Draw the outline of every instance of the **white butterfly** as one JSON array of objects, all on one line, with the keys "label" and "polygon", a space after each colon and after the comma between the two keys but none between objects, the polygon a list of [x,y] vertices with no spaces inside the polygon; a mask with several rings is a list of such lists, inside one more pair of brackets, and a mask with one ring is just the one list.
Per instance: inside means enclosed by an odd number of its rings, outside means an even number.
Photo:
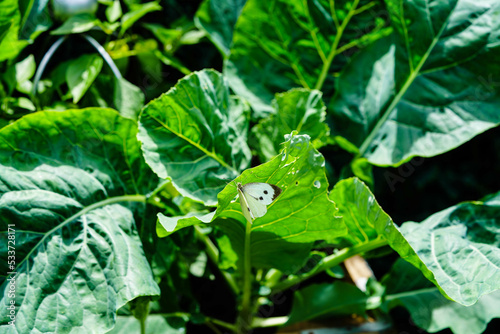
[{"label": "white butterfly", "polygon": [[278,186],[266,183],[248,183],[244,185],[238,182],[237,187],[242,211],[246,219],[251,223],[257,218],[265,215],[267,211],[267,205],[271,204],[282,191]]}]

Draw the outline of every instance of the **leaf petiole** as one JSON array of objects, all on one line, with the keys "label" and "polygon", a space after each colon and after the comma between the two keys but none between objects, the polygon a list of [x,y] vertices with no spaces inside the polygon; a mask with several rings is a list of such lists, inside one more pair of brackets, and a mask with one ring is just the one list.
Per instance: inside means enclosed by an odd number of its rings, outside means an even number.
[{"label": "leaf petiole", "polygon": [[310,278],[328,269],[340,264],[345,260],[355,255],[379,248],[388,244],[386,239],[379,238],[374,240],[361,244],[350,247],[347,247],[337,252],[322,259],[317,266],[310,271],[301,275],[295,275],[270,287],[273,294],[285,290]]}]

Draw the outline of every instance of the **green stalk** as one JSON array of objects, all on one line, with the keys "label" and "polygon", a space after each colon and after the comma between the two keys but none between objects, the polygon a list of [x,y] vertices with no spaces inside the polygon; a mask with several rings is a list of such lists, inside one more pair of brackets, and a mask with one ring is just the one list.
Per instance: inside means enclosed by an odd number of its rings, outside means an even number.
[{"label": "green stalk", "polygon": [[335,57],[337,53],[339,43],[346,27],[353,15],[356,13],[356,9],[358,5],[360,0],[355,0],[352,6],[347,15],[340,26],[338,27],[335,38],[330,51],[327,58],[326,62],[324,62],[321,72],[314,89],[321,90],[326,79],[328,72]]},{"label": "green stalk", "polygon": [[236,332],[236,327],[232,324],[227,323],[223,321],[213,318],[211,318],[207,317],[207,321],[208,321],[214,324],[229,330],[233,332]]},{"label": "green stalk", "polygon": [[358,245],[349,248],[349,247],[343,249],[322,259],[317,266],[305,274],[293,276],[285,280],[278,283],[271,287],[272,293],[276,293],[285,290],[310,278],[320,273],[341,263],[352,256],[372,250],[387,245],[387,240],[379,238],[374,240]]},{"label": "green stalk", "polygon": [[279,316],[281,317],[261,318],[255,318],[252,324],[254,328],[258,327],[262,328],[269,327],[275,327],[284,325],[288,320],[290,316]]},{"label": "green stalk", "polygon": [[140,328],[141,334],[146,334],[146,318],[144,318],[139,320],[140,324]]},{"label": "green stalk", "polygon": [[251,272],[251,250],[250,246],[251,238],[251,231],[252,223],[247,220],[245,232],[244,257],[243,290],[242,300],[240,310],[237,321],[237,325],[238,333],[248,333],[251,328],[252,319],[251,296],[252,275]]}]

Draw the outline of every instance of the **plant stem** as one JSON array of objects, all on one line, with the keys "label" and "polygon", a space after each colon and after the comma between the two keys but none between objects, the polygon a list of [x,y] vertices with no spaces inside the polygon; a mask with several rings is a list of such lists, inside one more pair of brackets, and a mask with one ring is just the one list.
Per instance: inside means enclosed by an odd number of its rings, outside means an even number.
[{"label": "plant stem", "polygon": [[355,13],[360,0],[355,0],[347,15],[340,26],[338,27],[335,38],[330,51],[327,58],[326,62],[324,62],[321,72],[314,89],[321,90],[326,79],[328,72],[335,57],[337,53],[337,49],[345,29],[350,20]]},{"label": "plant stem", "polygon": [[237,321],[237,328],[238,332],[243,334],[248,332],[251,327],[252,320],[251,295],[252,278],[251,269],[251,250],[250,246],[251,238],[251,231],[252,223],[247,220],[246,225],[245,233],[244,256],[244,262],[243,285],[242,291],[243,293],[241,305],[240,310]]},{"label": "plant stem", "polygon": [[288,321],[289,317],[290,316],[279,316],[281,317],[262,318],[258,318],[258,317],[253,319],[252,327],[262,327],[260,328],[267,327],[275,327],[280,326],[284,324]]},{"label": "plant stem", "polygon": [[142,318],[144,319],[140,319],[140,328],[141,334],[146,334],[146,318]]},{"label": "plant stem", "polygon": [[387,240],[385,239],[379,238],[374,240],[358,245],[349,248],[349,247],[343,249],[322,259],[317,266],[305,274],[293,276],[272,286],[271,287],[272,293],[276,293],[287,289],[306,280],[313,276],[341,263],[345,260],[355,255],[375,249],[387,245]]},{"label": "plant stem", "polygon": [[211,318],[207,317],[207,320],[212,323],[221,327],[223,327],[233,332],[236,332],[236,327],[232,324],[227,323],[223,321],[213,318]]},{"label": "plant stem", "polygon": [[206,321],[206,326],[210,328],[215,334],[222,334],[222,333],[212,322],[208,321],[207,323]]}]

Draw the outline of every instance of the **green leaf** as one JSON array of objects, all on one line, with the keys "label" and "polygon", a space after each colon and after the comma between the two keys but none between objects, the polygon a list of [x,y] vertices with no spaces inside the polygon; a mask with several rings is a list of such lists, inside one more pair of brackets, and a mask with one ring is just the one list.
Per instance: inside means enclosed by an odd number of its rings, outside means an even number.
[{"label": "green leaf", "polygon": [[107,8],[105,12],[107,20],[111,23],[117,21],[122,15],[122,11],[121,7],[120,2],[119,0],[114,0],[111,5]]},{"label": "green leaf", "polygon": [[[139,215],[144,208],[145,194],[156,186],[157,180],[144,161],[136,138],[137,124],[109,109],[90,108],[60,112],[38,112],[27,116],[0,130],[0,233],[7,239],[8,227],[15,229],[16,261],[11,269],[5,260],[0,263],[2,276],[11,271],[17,271],[15,299],[8,296],[9,282],[6,276],[1,277],[0,331],[6,330],[9,319],[6,307],[14,299],[16,306],[16,322],[11,333],[44,332],[70,333],[85,324],[85,332],[105,332],[114,326],[116,310],[138,296],[159,295],[159,290],[143,251],[134,220],[134,213]],[[2,258],[7,258],[7,243],[1,243],[0,250]]]},{"label": "green leaf", "polygon": [[233,36],[233,32],[235,24],[247,0],[205,0],[200,6],[195,16],[195,23],[199,28],[207,32],[208,37],[226,58],[228,56]]},{"label": "green leaf", "polygon": [[[336,243],[348,247],[365,245],[369,246],[370,244],[379,247],[386,243],[400,255],[404,259],[411,263],[421,270],[426,277],[440,288],[438,283],[435,278],[433,272],[427,268],[422,259],[417,254],[412,245],[404,238],[408,237],[399,230],[392,220],[382,209],[369,189],[363,182],[356,178],[350,178],[338,182],[330,194],[330,198],[337,204],[339,211],[348,230],[348,234],[337,239]],[[443,295],[447,294],[442,289]]]},{"label": "green leaf", "polygon": [[101,107],[111,107],[119,111],[122,116],[135,120],[137,120],[139,114],[144,105],[145,96],[140,88],[134,85],[123,78],[119,79],[113,75],[100,74],[96,78],[89,90],[93,105],[97,105]]},{"label": "green leaf", "polygon": [[245,171],[242,175],[226,186],[218,197],[219,203],[214,217],[215,225],[227,234],[234,250],[241,260],[242,251],[245,220],[239,202],[231,202],[236,196],[236,183],[265,182],[279,186],[283,191],[280,195],[268,208],[268,212],[262,217],[255,220],[252,225],[251,246],[252,265],[256,267],[276,268],[286,273],[293,273],[302,268],[315,241],[320,240],[332,241],[347,232],[338,214],[334,203],[328,199],[328,182],[325,175],[323,156],[314,148],[308,135],[298,135],[294,134],[287,137],[282,153],[269,162]]},{"label": "green leaf", "polygon": [[337,205],[349,232],[346,236],[340,238],[336,241],[349,247],[384,240],[404,259],[416,267],[432,282],[438,287],[443,295],[466,306],[471,305],[477,301],[480,296],[500,288],[500,272],[498,268],[500,261],[500,251],[495,236],[499,230],[500,193],[485,202],[471,202],[458,205],[433,215],[420,224],[410,222],[404,223],[400,229],[393,223],[391,219],[381,208],[368,188],[355,177],[338,182],[330,195]]},{"label": "green leaf", "polygon": [[248,107],[240,100],[229,95],[229,89],[225,80],[217,71],[205,70],[187,76],[179,81],[177,85],[159,98],[147,104],[141,113],[138,138],[142,143],[142,148],[147,162],[161,178],[169,177],[182,195],[212,205],[216,204],[216,197],[228,181],[236,177],[250,162],[250,151],[247,145]]},{"label": "green leaf", "polygon": [[27,46],[30,43],[28,41],[20,40],[18,38],[21,17],[18,6],[18,1],[14,0],[4,0],[0,2],[0,61],[2,61],[15,58],[23,48]]},{"label": "green leaf", "polygon": [[164,45],[164,49],[169,53],[172,54],[176,51],[180,44],[180,40],[183,33],[183,29],[168,29],[163,26],[159,24],[154,24],[146,23],[142,25],[152,32],[157,39]]},{"label": "green leaf", "polygon": [[104,62],[100,55],[96,54],[85,54],[72,61],[67,68],[66,73],[66,80],[71,93],[73,97],[73,103],[78,103],[97,77],[101,70]]},{"label": "green leaf", "polygon": [[63,35],[81,33],[85,32],[90,30],[96,26],[100,25],[100,21],[94,16],[90,14],[85,13],[83,14],[79,14],[72,16],[64,22],[62,26],[51,32],[52,35]]},{"label": "green leaf", "polygon": [[352,315],[353,314],[363,315],[365,312],[365,307],[367,299],[367,295],[365,294],[355,286],[341,281],[336,281],[333,283],[313,284],[295,292],[291,312],[286,325],[298,322],[324,317]]},{"label": "green leaf", "polygon": [[191,213],[185,216],[169,217],[161,213],[158,213],[158,218],[157,233],[160,238],[165,237],[183,228],[199,224],[200,222],[207,223],[211,222],[215,212],[209,213]]},{"label": "green leaf", "polygon": [[446,299],[433,284],[426,279],[419,270],[407,262],[400,259],[393,266],[390,272],[383,280],[386,290],[385,299],[390,309],[400,305],[409,311],[413,321],[416,325],[432,333],[449,328],[456,334],[480,334],[484,332],[488,323],[491,319],[500,317],[500,290],[483,296],[474,305],[466,306]]},{"label": "green leaf", "polygon": [[450,298],[459,303],[467,306],[472,305],[482,296],[500,288],[500,242],[497,236],[500,232],[500,192],[481,202],[466,202],[436,213],[420,223],[406,222],[401,227],[401,232],[428,270],[432,272],[436,282],[446,293]]},{"label": "green leaf", "polygon": [[114,85],[113,104],[114,108],[118,110],[122,116],[133,119],[133,120],[137,120],[140,111],[144,105],[145,97],[141,89],[123,78],[120,79],[114,78]]},{"label": "green leaf", "polygon": [[145,15],[151,12],[161,10],[162,8],[157,2],[153,1],[148,3],[140,4],[135,4],[131,6],[131,10],[122,16],[121,21],[121,29],[119,35],[122,36],[134,23],[140,19]]},{"label": "green leaf", "polygon": [[191,30],[186,32],[185,32],[180,39],[179,42],[184,45],[193,45],[199,43],[204,36],[205,38],[205,32],[202,30]]},{"label": "green leaf", "polygon": [[33,55],[31,54],[23,60],[17,63],[15,67],[16,89],[21,92],[27,94],[31,94],[32,84],[30,80],[33,76],[35,74],[36,66],[35,60]]},{"label": "green leaf", "polygon": [[339,78],[336,95],[330,105],[332,135],[344,137],[359,148],[359,155],[368,159],[372,164],[397,166],[416,156],[432,157],[450,150],[466,142],[477,135],[500,124],[500,115],[497,110],[500,100],[496,85],[500,78],[498,67],[492,60],[500,49],[498,42],[498,31],[500,27],[500,3],[490,0],[478,2],[473,0],[419,1],[386,0],[396,33],[359,53],[345,69]]},{"label": "green leaf", "polygon": [[13,113],[20,112],[24,112],[21,110],[16,110],[19,109],[25,109],[31,111],[36,111],[36,108],[30,99],[24,97],[21,97],[17,98],[9,98],[4,100],[5,108],[8,110],[12,110]]},{"label": "green leaf", "polygon": [[350,165],[353,174],[364,182],[369,185],[370,189],[374,187],[373,171],[373,167],[366,158],[356,158],[354,159],[353,159]]},{"label": "green leaf", "polygon": [[398,239],[402,238],[396,226],[388,214],[384,212],[367,186],[357,178],[349,178],[338,182],[330,194],[330,199],[336,203],[339,209],[339,213],[343,218],[344,223],[347,227],[349,233],[342,237],[341,242],[346,246],[352,246],[370,242],[380,238],[387,239],[393,238]]},{"label": "green leaf", "polygon": [[322,94],[318,91],[312,91],[304,89],[294,89],[288,92],[280,94],[276,94],[276,99],[273,105],[276,110],[273,114],[259,122],[257,126],[252,129],[253,135],[257,138],[258,144],[257,148],[264,161],[268,161],[280,152],[280,145],[284,140],[284,136],[295,130],[300,134],[306,134],[310,136],[313,143],[316,148],[321,147],[324,143],[329,132],[328,126],[324,123],[326,112],[326,108],[321,98]]},{"label": "green leaf", "polygon": [[347,57],[341,53],[355,47],[360,48],[387,33],[383,28],[386,23],[381,19],[376,19],[375,14],[383,9],[380,2],[365,0],[347,0],[340,2],[315,1],[249,0],[243,9],[236,24],[229,58],[225,64],[224,73],[227,77],[233,90],[239,95],[247,99],[256,113],[257,118],[272,112],[271,103],[275,93],[287,91],[296,87],[322,90],[326,97],[330,97],[333,91],[334,74],[346,63]]}]

